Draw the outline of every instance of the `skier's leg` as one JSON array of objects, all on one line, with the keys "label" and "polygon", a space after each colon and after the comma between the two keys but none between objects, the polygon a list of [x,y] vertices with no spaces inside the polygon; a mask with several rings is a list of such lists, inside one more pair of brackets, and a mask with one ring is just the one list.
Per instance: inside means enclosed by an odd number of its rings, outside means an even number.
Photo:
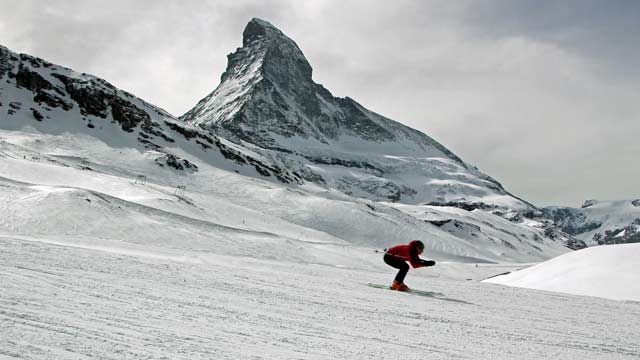
[{"label": "skier's leg", "polygon": [[403,284],[404,282],[405,277],[407,274],[409,270],[409,266],[406,262],[402,262],[403,267],[399,270],[395,278],[395,279],[398,283]]},{"label": "skier's leg", "polygon": [[403,259],[389,254],[385,254],[383,260],[389,265],[399,270],[395,278],[396,282],[402,284],[406,275],[409,270],[409,265]]}]

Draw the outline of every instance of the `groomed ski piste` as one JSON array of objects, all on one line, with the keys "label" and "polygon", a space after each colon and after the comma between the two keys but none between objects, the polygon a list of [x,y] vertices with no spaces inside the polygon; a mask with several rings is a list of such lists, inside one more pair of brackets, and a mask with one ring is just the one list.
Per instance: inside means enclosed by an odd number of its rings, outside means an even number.
[{"label": "groomed ski piste", "polygon": [[0,324],[2,328],[0,347],[3,359],[147,359],[422,359],[426,357],[433,359],[634,359],[640,356],[637,335],[640,304],[498,286],[451,277],[451,273],[480,274],[473,268],[445,264],[430,272],[411,271],[408,281],[412,287],[440,292],[445,296],[429,297],[367,287],[367,282],[387,283],[392,274],[384,268],[351,269],[297,262],[260,260],[249,257],[213,255],[125,247],[80,245],[35,238],[2,237]]},{"label": "groomed ski piste", "polygon": [[[409,271],[406,284],[425,293],[404,293],[367,286],[389,284],[395,274],[373,250],[386,245],[373,235],[387,236],[383,227],[405,218],[389,204],[370,203],[378,209],[373,215],[358,209],[367,207],[332,193],[314,197],[313,192],[292,189],[203,165],[185,191],[176,188],[186,177],[156,167],[146,167],[142,153],[124,148],[108,148],[99,142],[79,144],[81,137],[53,138],[37,133],[3,132],[0,163],[0,359],[488,359],[637,359],[640,355],[640,302],[615,300],[491,284],[482,279],[528,267],[533,263],[473,262],[472,258],[492,256],[463,242],[457,243],[447,233],[423,229],[428,248],[423,257],[437,259],[437,266]],[[372,243],[351,242],[317,229],[334,229],[336,233],[350,234],[369,228]],[[629,282],[627,286],[638,286],[633,277],[612,273],[610,279]],[[482,213],[465,213],[467,221],[484,222]],[[146,173],[146,181],[137,181],[135,173]],[[397,236],[410,241],[412,232]]]}]

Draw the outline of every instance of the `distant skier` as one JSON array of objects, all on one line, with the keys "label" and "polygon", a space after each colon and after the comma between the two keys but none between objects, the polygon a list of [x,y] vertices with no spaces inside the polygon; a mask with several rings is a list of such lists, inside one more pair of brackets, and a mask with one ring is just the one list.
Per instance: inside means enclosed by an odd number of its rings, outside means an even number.
[{"label": "distant skier", "polygon": [[417,268],[435,265],[435,261],[419,259],[419,255],[423,253],[424,249],[424,244],[418,240],[414,240],[406,245],[397,245],[386,249],[383,259],[385,263],[399,270],[390,288],[394,290],[402,291],[406,291],[410,290],[406,284],[404,284],[404,279],[410,268],[407,262],[408,260],[413,268]]}]

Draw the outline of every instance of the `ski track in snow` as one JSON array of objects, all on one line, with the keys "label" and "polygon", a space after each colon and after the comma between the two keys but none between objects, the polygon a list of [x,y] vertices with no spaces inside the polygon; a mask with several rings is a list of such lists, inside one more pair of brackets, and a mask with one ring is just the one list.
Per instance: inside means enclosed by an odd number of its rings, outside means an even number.
[{"label": "ski track in snow", "polygon": [[201,261],[180,261],[174,257],[142,257],[116,251],[104,251],[0,236],[0,359],[400,359],[640,359],[640,341],[636,335],[640,325],[640,303],[615,301],[427,276],[429,270],[412,270],[406,280],[413,288],[444,293],[440,298],[419,296],[368,287],[367,282],[387,284],[393,276],[393,268],[386,272],[343,269],[330,266],[189,253]]}]

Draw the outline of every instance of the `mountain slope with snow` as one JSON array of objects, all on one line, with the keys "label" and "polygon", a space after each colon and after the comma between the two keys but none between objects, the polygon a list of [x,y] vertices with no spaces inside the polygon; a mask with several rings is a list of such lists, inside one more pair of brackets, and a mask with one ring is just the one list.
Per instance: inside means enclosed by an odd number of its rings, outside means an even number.
[{"label": "mountain slope with snow", "polygon": [[243,34],[243,46],[228,56],[228,67],[222,75],[220,85],[192,109],[180,118],[187,123],[211,130],[230,140],[249,146],[275,161],[281,161],[308,180],[320,185],[338,189],[350,195],[378,201],[389,201],[416,204],[422,203],[443,204],[483,204],[489,207],[503,207],[513,209],[532,209],[531,205],[511,195],[495,180],[466,163],[446,148],[425,134],[368,110],[350,98],[336,98],[326,89],[312,80],[312,69],[296,43],[268,22],[254,18],[246,27]]},{"label": "mountain slope with snow", "polygon": [[635,200],[605,201],[587,200],[580,209],[567,207],[547,207],[542,209],[546,217],[553,220],[557,227],[590,245],[633,243],[640,242],[640,199]]},{"label": "mountain slope with snow", "polygon": [[[428,207],[375,202],[350,197],[341,193],[305,184],[293,187],[247,176],[199,162],[198,171],[187,175],[179,171],[169,171],[147,160],[147,154],[135,148],[112,148],[95,138],[76,134],[56,135],[0,130],[0,137],[7,139],[0,142],[0,191],[9,200],[3,207],[5,230],[13,234],[45,234],[60,221],[64,233],[89,238],[114,238],[135,243],[141,240],[129,236],[127,231],[120,231],[136,224],[126,224],[130,216],[138,217],[142,208],[151,214],[144,228],[156,228],[143,236],[152,240],[160,232],[163,239],[182,238],[177,234],[211,241],[207,251],[234,252],[244,236],[210,235],[202,229],[232,228],[223,231],[247,230],[252,232],[273,234],[277,239],[254,244],[257,258],[277,251],[293,241],[303,247],[309,244],[331,243],[349,247],[383,248],[412,239],[423,239],[430,257],[438,259],[471,262],[520,262],[541,261],[568,251],[562,238],[550,238],[543,224],[509,221],[482,210],[469,211],[453,207]],[[57,204],[69,214],[83,214],[81,218],[58,219],[54,216]],[[102,227],[80,226],[82,222],[93,223],[94,219],[110,219],[110,225]],[[144,174],[144,181],[139,181],[139,174]]]},{"label": "mountain slope with snow", "polygon": [[623,244],[587,248],[560,256],[534,266],[508,274],[492,278],[484,281],[497,284],[581,295],[594,296],[612,299],[640,301],[640,276],[637,271],[638,261],[640,257],[640,244]]},{"label": "mountain slope with snow", "polygon": [[[536,219],[521,218],[512,210],[506,215],[493,214],[494,208],[473,204],[458,210],[455,203],[432,207],[429,216],[422,216],[420,206],[375,202],[350,195],[322,184],[311,182],[289,165],[294,160],[266,155],[254,145],[234,143],[208,131],[182,123],[161,109],[110,85],[107,81],[71,70],[25,54],[16,54],[5,48],[0,48],[3,59],[0,84],[0,176],[10,183],[22,183],[26,194],[36,188],[44,195],[34,196],[55,199],[46,210],[33,217],[35,222],[23,223],[25,203],[17,201],[8,204],[4,211],[16,213],[3,221],[13,235],[46,232],[51,220],[64,221],[50,215],[57,203],[84,207],[66,209],[70,213],[84,214],[87,209],[83,199],[105,198],[105,204],[117,204],[127,210],[116,216],[111,207],[89,207],[96,218],[111,219],[112,223],[102,229],[81,227],[71,218],[65,233],[91,238],[118,238],[127,232],[117,231],[118,224],[127,229],[127,213],[138,218],[140,206],[161,211],[148,218],[147,224],[160,224],[148,234],[160,233],[159,239],[179,238],[176,228],[182,228],[181,233],[204,239],[204,228],[254,231],[264,244],[255,243],[255,248],[265,250],[271,243],[275,252],[290,241],[318,243],[330,242],[373,248],[383,248],[412,239],[423,239],[432,258],[468,262],[541,261],[565,252],[570,239]],[[235,239],[220,247],[212,245],[204,248],[234,252],[234,243],[241,242],[242,236],[224,236],[218,238]],[[410,174],[416,159],[396,158],[394,166]],[[440,158],[438,163],[457,173],[464,166],[451,159]],[[25,208],[46,208],[46,202],[40,206],[32,203]],[[280,240],[269,240],[262,233],[269,233]],[[422,181],[439,182],[422,176]],[[122,241],[139,241],[125,236]],[[7,192],[18,184],[4,187]],[[163,223],[174,225],[165,229]],[[451,187],[453,194],[459,188]]]},{"label": "mountain slope with snow", "polygon": [[[69,69],[26,54],[17,54],[0,45],[0,128],[7,130],[24,130],[53,135],[76,134],[81,138],[96,138],[112,149],[137,149],[146,155],[144,161],[166,169],[167,174],[175,171],[185,174],[197,172],[199,163],[204,162],[225,169],[249,175],[267,177],[282,182],[301,182],[299,176],[275,165],[258,155],[218,137],[211,133],[187,126],[163,110],[113,86],[105,80]],[[143,165],[130,163],[132,169]]]}]

